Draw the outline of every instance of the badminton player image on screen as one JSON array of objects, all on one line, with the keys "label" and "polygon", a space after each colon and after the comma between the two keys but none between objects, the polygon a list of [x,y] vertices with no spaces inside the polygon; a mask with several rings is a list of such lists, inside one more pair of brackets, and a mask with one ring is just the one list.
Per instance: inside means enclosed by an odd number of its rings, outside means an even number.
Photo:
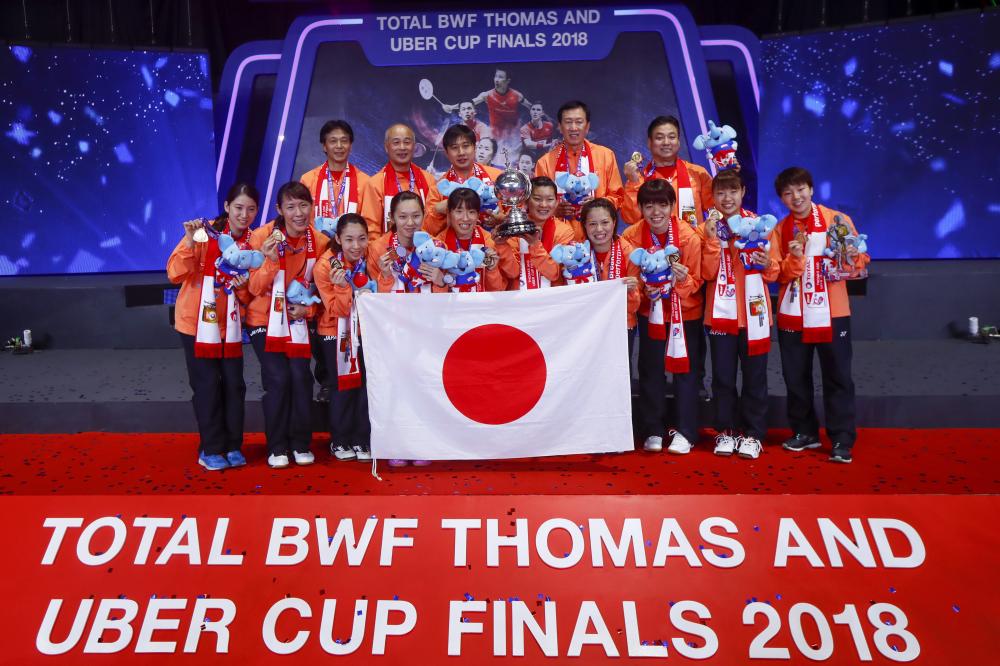
[{"label": "badminton player image on screen", "polygon": [[[489,125],[492,131],[492,135],[501,149],[507,149],[513,159],[520,154],[520,105],[529,110],[533,104],[519,91],[510,87],[511,79],[506,69],[497,68],[494,72],[494,87],[475,96],[472,100],[473,105],[486,104],[489,115]],[[460,104],[442,104],[442,109],[447,113],[452,113],[459,109]]]}]

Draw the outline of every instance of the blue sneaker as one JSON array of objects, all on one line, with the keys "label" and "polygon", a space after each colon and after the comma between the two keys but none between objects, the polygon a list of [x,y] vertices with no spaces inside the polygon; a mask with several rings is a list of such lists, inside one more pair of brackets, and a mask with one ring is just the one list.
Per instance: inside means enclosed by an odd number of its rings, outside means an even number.
[{"label": "blue sneaker", "polygon": [[226,455],[226,459],[231,467],[237,467],[246,465],[247,462],[243,454],[238,449],[233,451],[229,451]]},{"label": "blue sneaker", "polygon": [[200,452],[198,461],[200,465],[210,471],[215,471],[224,469],[229,467],[231,465],[223,455],[206,455]]}]

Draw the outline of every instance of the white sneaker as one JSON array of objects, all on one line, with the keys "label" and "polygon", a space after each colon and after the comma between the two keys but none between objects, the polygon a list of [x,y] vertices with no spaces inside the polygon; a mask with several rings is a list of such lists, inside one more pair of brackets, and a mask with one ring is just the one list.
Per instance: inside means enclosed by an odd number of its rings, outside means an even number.
[{"label": "white sneaker", "polygon": [[314,454],[308,451],[306,452],[297,452],[297,451],[293,453],[294,460],[296,464],[301,466],[310,465],[315,462],[315,458]]},{"label": "white sneaker", "polygon": [[372,457],[370,450],[366,447],[358,445],[354,445],[352,448],[352,452],[356,458],[357,461],[362,462],[367,462],[371,461]]},{"label": "white sneaker", "polygon": [[659,436],[651,436],[647,437],[643,445],[644,450],[653,452],[657,452],[662,451],[662,445],[663,439]]},{"label": "white sneaker", "polygon": [[743,437],[739,439],[737,454],[741,457],[751,459],[757,459],[762,451],[762,444],[758,439],[751,437]]},{"label": "white sneaker", "polygon": [[717,434],[715,439],[716,445],[714,451],[714,455],[725,456],[729,456],[733,454],[737,445],[736,439],[727,431]]},{"label": "white sneaker", "polygon": [[277,469],[278,468],[285,468],[289,466],[289,459],[287,455],[269,455],[267,462],[269,467]]},{"label": "white sneaker", "polygon": [[356,456],[355,450],[348,446],[342,444],[336,445],[331,442],[330,449],[331,454],[339,461],[347,461],[354,460]]},{"label": "white sneaker", "polygon": [[668,453],[681,455],[689,453],[692,449],[692,445],[680,432],[675,432],[670,444],[667,449]]}]

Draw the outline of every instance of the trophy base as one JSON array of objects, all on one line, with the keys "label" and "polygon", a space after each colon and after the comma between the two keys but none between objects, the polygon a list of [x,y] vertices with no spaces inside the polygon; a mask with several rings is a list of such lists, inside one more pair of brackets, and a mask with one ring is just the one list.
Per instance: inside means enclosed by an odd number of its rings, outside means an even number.
[{"label": "trophy base", "polygon": [[521,210],[514,210],[503,223],[496,227],[494,235],[500,238],[508,238],[537,233],[538,229],[534,222],[529,219]]}]

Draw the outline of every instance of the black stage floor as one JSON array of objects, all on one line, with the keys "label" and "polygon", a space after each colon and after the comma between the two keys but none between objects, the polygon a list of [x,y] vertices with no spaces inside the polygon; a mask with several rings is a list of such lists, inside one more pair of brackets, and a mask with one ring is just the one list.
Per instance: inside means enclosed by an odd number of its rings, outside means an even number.
[{"label": "black stage floor", "polygon": [[[98,431],[123,432],[187,432],[195,429],[182,351],[178,349],[120,350],[102,349],[55,349],[22,356],[0,354],[0,433],[26,433]],[[1000,427],[1000,385],[996,380],[1000,362],[1000,345],[980,345],[958,340],[891,341],[855,341],[854,372],[858,398],[858,425],[862,427]],[[248,386],[247,431],[263,430],[259,365],[248,345],[245,349],[245,375]],[[769,358],[770,426],[785,427],[784,408],[785,391],[780,372],[780,360],[776,344]],[[317,404],[313,426],[318,431],[326,430],[323,412]],[[707,426],[711,421],[711,405],[706,403],[703,415]]]}]

